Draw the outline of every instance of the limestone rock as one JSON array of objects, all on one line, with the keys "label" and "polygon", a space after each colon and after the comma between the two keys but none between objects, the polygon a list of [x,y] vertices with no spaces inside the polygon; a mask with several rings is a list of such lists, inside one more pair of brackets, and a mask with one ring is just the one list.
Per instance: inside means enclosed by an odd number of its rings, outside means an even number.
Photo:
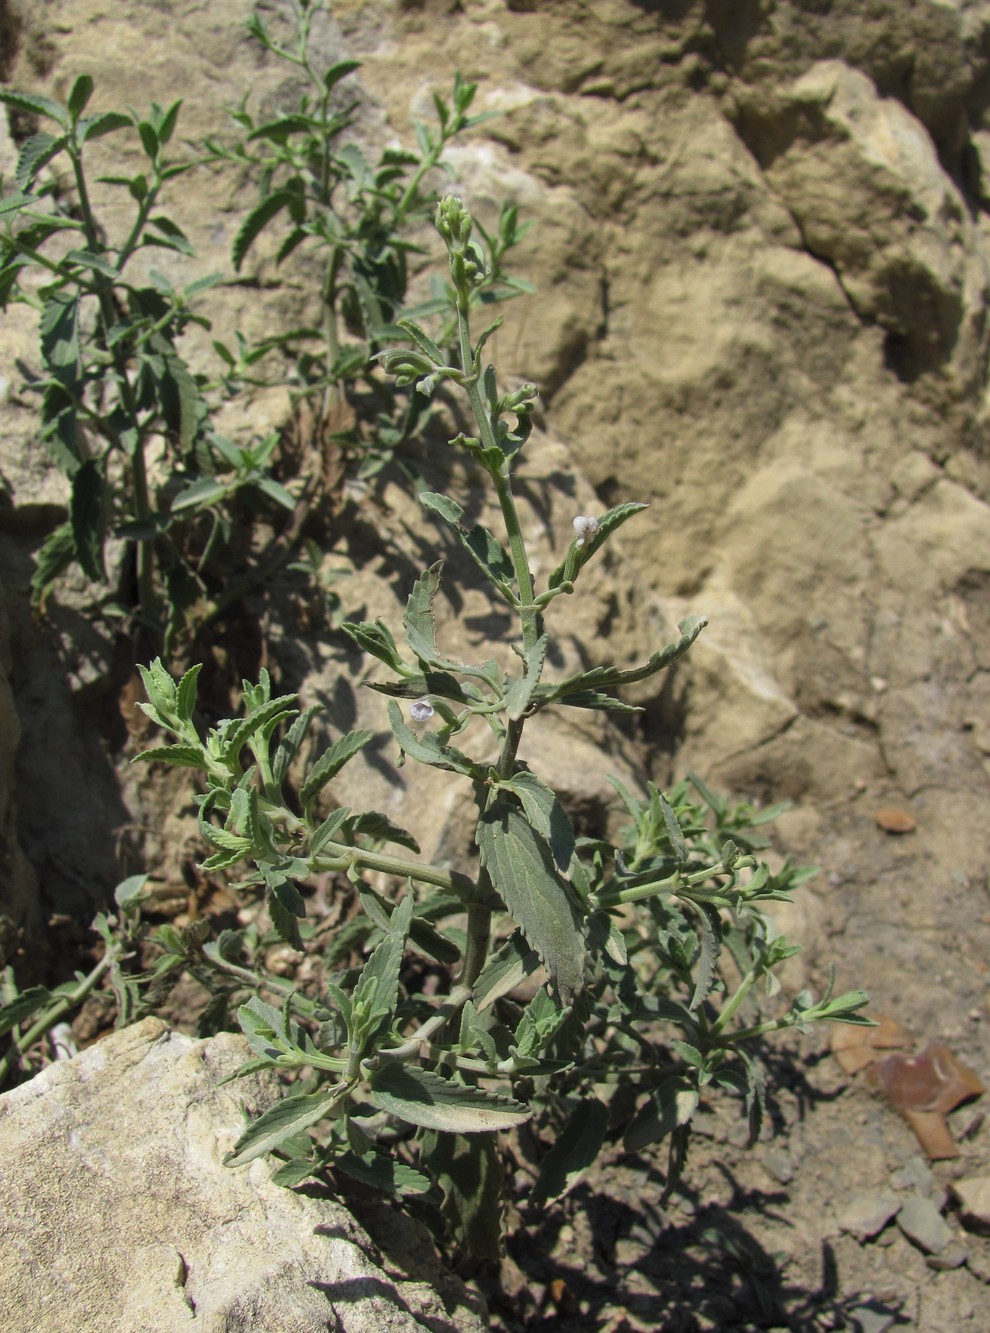
[{"label": "limestone rock", "polygon": [[108,1037],[67,1062],[57,1063],[0,1099],[0,1153],[5,1164],[0,1186],[0,1270],[0,1324],[7,1333],[77,1333],[84,1329],[140,1333],[277,1329],[289,1333],[323,1333],[328,1327],[371,1332],[479,1333],[484,1324],[459,1284],[447,1280],[442,1296],[419,1274],[411,1278],[382,1267],[365,1232],[337,1202],[299,1195],[272,1183],[269,1162],[259,1159],[243,1170],[228,1170],[221,1162],[243,1128],[242,1104],[261,1110],[273,1099],[273,1086],[256,1077],[219,1086],[247,1057],[242,1038],[225,1035],[202,1042],[172,1033],[160,1020],[149,1019]]}]

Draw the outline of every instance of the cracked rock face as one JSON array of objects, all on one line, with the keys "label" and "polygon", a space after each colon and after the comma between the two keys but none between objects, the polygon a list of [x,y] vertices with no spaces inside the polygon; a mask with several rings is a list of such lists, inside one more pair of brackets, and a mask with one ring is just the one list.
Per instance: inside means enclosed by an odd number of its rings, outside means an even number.
[{"label": "cracked rock face", "polygon": [[256,1111],[272,1103],[274,1088],[254,1078],[220,1086],[246,1059],[247,1046],[231,1035],[200,1042],[171,1032],[160,1020],[149,1019],[109,1037],[0,1098],[0,1150],[5,1165],[0,1183],[0,1324],[7,1333],[76,1333],[83,1329],[154,1333],[278,1329],[290,1333],[323,1333],[329,1327],[382,1332],[480,1333],[484,1324],[459,1284],[435,1271],[410,1277],[385,1266],[360,1225],[335,1201],[310,1198],[272,1184],[270,1164],[259,1160],[242,1170],[228,1170],[221,1163],[243,1128],[242,1103]]}]

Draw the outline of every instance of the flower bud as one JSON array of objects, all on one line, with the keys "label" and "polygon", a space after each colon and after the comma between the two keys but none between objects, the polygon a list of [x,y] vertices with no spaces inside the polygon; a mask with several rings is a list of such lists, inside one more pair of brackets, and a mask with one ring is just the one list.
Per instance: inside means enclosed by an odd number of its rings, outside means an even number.
[{"label": "flower bud", "polygon": [[436,222],[437,229],[446,242],[452,247],[462,250],[469,242],[473,225],[469,211],[460,199],[454,196],[444,196],[438,203]]}]

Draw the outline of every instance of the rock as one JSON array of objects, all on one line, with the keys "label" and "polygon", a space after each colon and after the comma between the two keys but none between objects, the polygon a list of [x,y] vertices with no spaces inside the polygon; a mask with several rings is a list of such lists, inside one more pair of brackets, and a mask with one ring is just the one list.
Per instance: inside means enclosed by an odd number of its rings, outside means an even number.
[{"label": "rock", "polygon": [[936,1271],[946,1271],[960,1267],[967,1262],[969,1252],[964,1244],[958,1241],[952,1241],[940,1251],[926,1256],[926,1265]]},{"label": "rock", "polygon": [[242,1102],[257,1110],[273,1101],[274,1084],[255,1077],[220,1086],[248,1055],[243,1039],[225,1034],[203,1042],[173,1033],[159,1020],[149,1019],[106,1038],[71,1060],[57,1063],[0,1099],[0,1213],[5,1218],[0,1238],[0,1326],[8,1333],[76,1333],[82,1329],[167,1333],[197,1329],[280,1329],[288,1333],[324,1333],[328,1326],[380,1332],[480,1333],[484,1325],[458,1282],[445,1281],[442,1297],[421,1274],[397,1277],[381,1268],[367,1235],[338,1202],[304,1196],[272,1184],[270,1163],[258,1159],[244,1170],[228,1170],[221,1162],[243,1128]]},{"label": "rock", "polygon": [[950,1183],[950,1191],[958,1203],[960,1220],[967,1229],[982,1232],[990,1232],[990,1175],[963,1178]]},{"label": "rock", "polygon": [[953,1239],[952,1231],[942,1218],[936,1206],[931,1199],[916,1195],[905,1202],[897,1215],[897,1222],[904,1235],[927,1254],[937,1254],[944,1250]]},{"label": "rock", "polygon": [[889,1194],[871,1192],[856,1196],[844,1209],[837,1220],[840,1229],[853,1235],[862,1242],[872,1239],[882,1231],[897,1212],[901,1205],[900,1200]]}]

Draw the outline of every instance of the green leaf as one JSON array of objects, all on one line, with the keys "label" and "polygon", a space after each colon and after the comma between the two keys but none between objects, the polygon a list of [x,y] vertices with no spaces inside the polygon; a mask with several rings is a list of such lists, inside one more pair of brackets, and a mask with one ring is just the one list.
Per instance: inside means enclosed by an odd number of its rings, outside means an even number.
[{"label": "green leaf", "polygon": [[22,144],[15,171],[15,180],[21,190],[28,190],[37,172],[64,148],[66,141],[65,136],[57,137],[43,132],[31,136]]},{"label": "green leaf", "polygon": [[42,352],[45,363],[57,371],[70,369],[78,375],[80,359],[78,327],[79,299],[68,292],[60,291],[53,294],[44,305],[39,322]]},{"label": "green leaf", "polygon": [[349,1151],[334,1160],[333,1167],[346,1175],[374,1188],[396,1196],[426,1194],[431,1187],[430,1179],[415,1169],[385,1154],[372,1151],[362,1156]]},{"label": "green leaf", "polygon": [[311,856],[317,856],[325,845],[334,835],[346,820],[350,813],[349,807],[341,807],[330,813],[327,817],[311,835],[309,843],[309,849]]},{"label": "green leaf", "polygon": [[[303,944],[298,925],[298,917],[291,907],[286,907],[279,895],[279,890],[268,887],[266,902],[273,926],[282,941],[297,950],[302,950]],[[284,889],[285,885],[279,886]]]},{"label": "green leaf", "polygon": [[294,191],[281,190],[273,193],[261,201],[246,217],[234,240],[232,248],[232,260],[235,270],[239,271],[251,246],[270,221],[284,209],[294,205],[297,197]]},{"label": "green leaf", "polygon": [[721,950],[721,939],[722,925],[718,910],[706,904],[693,902],[689,899],[682,899],[694,909],[699,925],[700,951],[695,989],[689,1007],[693,1013],[711,992],[718,978],[718,961]]},{"label": "green leaf", "polygon": [[686,863],[689,858],[689,850],[675,812],[668,801],[662,793],[657,791],[657,798],[663,818],[669,841],[676,860],[682,864]]},{"label": "green leaf", "polygon": [[688,650],[708,622],[705,617],[690,617],[679,622],[680,637],[674,642],[651,656],[647,663],[640,667],[626,670],[613,667],[598,667],[570,678],[557,685],[538,690],[541,701],[546,702],[551,699],[566,703],[571,703],[570,695],[602,688],[611,688],[645,679],[669,666]]},{"label": "green leaf", "polygon": [[192,745],[177,744],[159,747],[144,751],[135,756],[132,762],[163,762],[174,766],[208,770],[202,750]]},{"label": "green leaf", "polygon": [[91,139],[98,138],[121,129],[133,126],[134,122],[132,117],[123,113],[110,111],[82,118],[77,127],[77,134],[80,142],[86,142]]},{"label": "green leaf", "polygon": [[171,501],[171,512],[176,513],[190,508],[205,509],[225,498],[235,489],[235,485],[212,478],[199,478],[191,483]]},{"label": "green leaf", "polygon": [[542,966],[539,956],[527,943],[521,931],[516,931],[489,959],[474,986],[474,1002],[479,1012],[486,1008],[515,989]]},{"label": "green leaf", "polygon": [[523,676],[513,681],[505,696],[506,711],[510,720],[518,720],[523,717],[529,708],[536,688],[540,679],[545,661],[549,640],[547,635],[543,634],[525,655],[525,670]]},{"label": "green leaf", "polygon": [[12,1000],[0,1007],[0,1035],[4,1035],[26,1020],[52,1000],[52,993],[44,986],[34,986],[22,992]]},{"label": "green leaf", "polygon": [[231,1167],[242,1166],[277,1147],[286,1140],[326,1118],[349,1091],[348,1085],[338,1085],[329,1091],[323,1090],[308,1094],[296,1094],[285,1098],[253,1122],[237,1142],[232,1152],[224,1158],[224,1165]]},{"label": "green leaf", "polygon": [[105,580],[104,547],[106,528],[106,486],[100,465],[92,458],[83,462],[73,478],[70,505],[70,518],[76,555],[83,570],[91,580],[100,581]]},{"label": "green leaf", "polygon": [[626,1151],[634,1153],[656,1142],[689,1123],[699,1104],[699,1092],[685,1078],[671,1077],[664,1081],[653,1093],[631,1122],[624,1135],[623,1144]]},{"label": "green leaf", "polygon": [[430,1071],[385,1059],[369,1075],[370,1092],[369,1099],[376,1107],[409,1123],[426,1128],[461,1134],[492,1132],[513,1127],[531,1118],[531,1109],[513,1099],[445,1079]]},{"label": "green leaf", "polygon": [[84,267],[103,276],[115,279],[119,276],[119,269],[109,260],[105,256],[86,251],[72,250],[65,256],[66,260]]},{"label": "green leaf", "polygon": [[559,586],[566,577],[575,577],[577,573],[602,546],[613,532],[635,514],[649,506],[641,502],[627,502],[611,509],[598,519],[594,533],[588,537],[580,548],[572,547],[564,561],[553,570],[548,579],[548,588],[553,589]]},{"label": "green leaf", "polygon": [[67,107],[73,119],[78,119],[91,97],[94,89],[94,80],[89,74],[81,74],[74,82],[68,98]]},{"label": "green leaf", "polygon": [[509,554],[489,530],[478,524],[468,530],[461,525],[460,520],[464,512],[461,506],[448,497],[438,493],[422,492],[419,498],[424,507],[436,514],[450,525],[461,543],[485,575],[511,604],[515,604],[513,585],[515,573]]},{"label": "green leaf", "polygon": [[486,1136],[462,1137],[447,1132],[424,1135],[421,1161],[443,1194],[441,1213],[448,1234],[459,1252],[476,1260],[499,1260],[502,1250],[502,1202],[504,1171],[495,1138]]},{"label": "green leaf", "polygon": [[416,736],[406,724],[396,703],[391,699],[388,704],[388,711],[393,734],[403,752],[419,762],[446,770],[457,772],[472,778],[479,778],[482,772],[468,757],[455,747],[443,744],[434,733],[427,732],[420,737]]},{"label": "green leaf", "polygon": [[326,72],[323,77],[324,86],[328,91],[349,74],[360,68],[361,62],[353,60],[346,60],[333,65]]},{"label": "green leaf", "polygon": [[75,557],[75,546],[70,522],[65,522],[57,527],[44,542],[35,557],[35,566],[31,581],[31,605],[36,608],[42,605],[47,592],[56,578],[70,566]]},{"label": "green leaf", "polygon": [[585,955],[583,922],[574,891],[555,869],[549,845],[537,833],[518,810],[499,798],[480,820],[476,835],[482,861],[507,908],[546,966],[552,983],[562,1002],[566,1003],[583,986]]},{"label": "green leaf", "polygon": [[501,785],[519,796],[527,821],[550,847],[555,864],[564,873],[568,872],[575,849],[575,834],[570,819],[554,792],[533,773],[522,770]]},{"label": "green leaf", "polygon": [[539,1208],[564,1196],[594,1163],[604,1142],[609,1122],[609,1109],[593,1095],[580,1100],[572,1111],[564,1128],[555,1139],[553,1145],[541,1164],[539,1174],[528,1200],[530,1207]]},{"label": "green leaf", "polygon": [[129,876],[117,884],[114,890],[114,900],[119,908],[124,911],[137,906],[150,895],[145,889],[149,876],[142,873],[135,875]]},{"label": "green leaf", "polygon": [[319,793],[340,771],[373,737],[374,733],[369,730],[358,730],[348,732],[327,749],[309,772],[299,792],[304,808],[308,808]]},{"label": "green leaf", "polygon": [[69,122],[66,109],[50,99],[42,96],[9,90],[0,91],[0,103],[11,107],[16,110],[29,112],[45,116],[55,120],[62,128],[68,128]]},{"label": "green leaf", "polygon": [[427,667],[440,664],[437,657],[436,628],[432,605],[439,586],[442,562],[437,562],[418,578],[409,597],[403,623],[408,644],[415,656]]},{"label": "green leaf", "polygon": [[390,1022],[398,1000],[399,978],[408,930],[414,904],[412,894],[408,892],[400,905],[393,910],[388,934],[376,947],[363,966],[352,995],[352,1008],[354,1013],[363,1012],[359,1031],[354,1031],[349,1022],[349,1035],[352,1045],[357,1044],[365,1051],[374,1039]]},{"label": "green leaf", "polygon": [[399,652],[393,636],[382,620],[374,622],[343,622],[341,628],[360,648],[400,673],[405,669],[405,663]]}]

